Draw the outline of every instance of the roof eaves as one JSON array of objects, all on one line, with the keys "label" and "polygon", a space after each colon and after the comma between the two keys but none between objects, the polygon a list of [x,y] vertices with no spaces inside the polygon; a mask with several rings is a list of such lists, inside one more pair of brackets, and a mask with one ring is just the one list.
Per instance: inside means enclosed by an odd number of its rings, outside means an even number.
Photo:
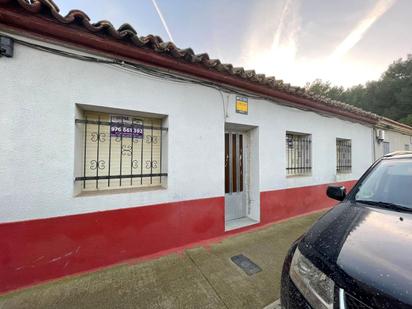
[{"label": "roof eaves", "polygon": [[[243,68],[237,68],[230,64],[223,64],[217,59],[212,59],[205,53],[199,54],[195,54],[191,48],[181,49],[171,42],[164,42],[159,36],[149,35],[139,37],[133,27],[128,24],[124,24],[117,29],[108,21],[103,20],[96,23],[91,23],[87,14],[80,10],[72,10],[65,16],[60,15],[58,6],[51,0],[0,0],[0,10],[5,9],[22,9],[27,12],[48,20],[78,30],[80,34],[85,31],[105,39],[106,40],[112,40],[142,49],[154,52],[164,57],[170,57],[183,63],[196,64],[205,68],[223,75],[228,75],[255,85],[263,86],[272,90],[272,93],[283,93],[287,95],[287,99],[298,102],[306,102],[311,101],[316,108],[327,110],[333,114],[338,114],[343,113],[346,117],[371,123],[376,123],[380,117],[377,115],[345,103],[337,101],[311,93],[300,87],[295,87],[280,80],[276,80],[275,77],[267,77],[263,74],[258,74],[253,70],[246,70]],[[2,14],[0,14],[0,24],[2,21]]]},{"label": "roof eaves", "polygon": [[405,134],[412,135],[412,127],[410,126],[391,119],[386,117],[380,117],[379,121],[378,121],[377,125],[383,128],[390,129],[400,132]]}]

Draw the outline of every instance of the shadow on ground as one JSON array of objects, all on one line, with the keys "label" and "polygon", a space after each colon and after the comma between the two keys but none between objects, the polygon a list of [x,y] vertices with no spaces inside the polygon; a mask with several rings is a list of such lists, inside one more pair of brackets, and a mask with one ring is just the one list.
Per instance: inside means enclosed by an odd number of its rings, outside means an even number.
[{"label": "shadow on ground", "polygon": [[[263,229],[228,238],[207,248],[201,247],[190,249],[180,254],[173,254],[149,261],[130,265],[122,265],[85,275],[72,277],[12,293],[0,298],[0,308],[145,308],[262,308],[279,298],[281,269],[284,257],[291,243],[305,231],[322,213],[316,213],[269,226]],[[231,261],[230,257],[243,253],[261,267],[262,271],[250,277]]]}]

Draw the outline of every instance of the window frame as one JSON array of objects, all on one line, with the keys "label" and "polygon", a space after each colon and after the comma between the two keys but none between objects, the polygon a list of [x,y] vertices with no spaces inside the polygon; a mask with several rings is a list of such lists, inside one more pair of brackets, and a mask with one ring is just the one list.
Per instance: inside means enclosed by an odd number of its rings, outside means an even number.
[{"label": "window frame", "polygon": [[[75,153],[74,192],[75,196],[92,193],[135,191],[159,189],[167,187],[167,136],[168,129],[165,125],[167,121],[167,116],[157,114],[107,108],[77,106],[75,121]],[[106,161],[105,166],[100,166],[100,156]],[[146,170],[146,161],[150,161],[149,170]],[[130,123],[126,123],[125,118],[131,119]],[[92,166],[90,165],[92,161],[99,162]],[[116,128],[121,128],[118,132],[114,134]],[[85,168],[93,168],[93,173]],[[158,160],[155,167],[153,164],[154,160]],[[96,187],[90,186],[93,181]],[[155,138],[158,145],[154,146]],[[90,150],[96,154],[89,154]],[[121,118],[113,120],[116,116]],[[140,119],[140,123],[134,121]],[[97,116],[88,117],[92,114]],[[132,153],[135,148],[135,154]]]},{"label": "window frame", "polygon": [[[352,159],[352,141],[351,139],[343,138],[336,138],[336,173],[339,174],[348,174],[352,173],[353,162]],[[349,154],[349,158],[345,157],[345,154]],[[345,150],[343,152],[338,150],[343,150],[341,149]]]},{"label": "window frame", "polygon": [[[390,153],[391,152],[390,147],[390,142],[388,141],[383,141],[382,145],[383,148],[382,153],[383,151],[383,156],[385,156],[385,155]],[[385,151],[386,149],[387,146],[387,151]]]},{"label": "window frame", "polygon": [[286,132],[285,136],[286,140],[285,148],[286,146],[286,177],[308,176],[312,176],[312,134],[308,133],[287,131]]}]

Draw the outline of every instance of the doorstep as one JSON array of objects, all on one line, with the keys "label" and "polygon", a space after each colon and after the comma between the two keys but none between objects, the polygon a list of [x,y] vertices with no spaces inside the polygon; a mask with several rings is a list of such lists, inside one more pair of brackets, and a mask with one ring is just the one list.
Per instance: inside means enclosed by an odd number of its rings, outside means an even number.
[{"label": "doorstep", "polygon": [[239,218],[231,220],[225,222],[225,232],[241,228],[256,224],[257,224],[260,222],[252,219],[248,217],[241,217],[243,218]]}]

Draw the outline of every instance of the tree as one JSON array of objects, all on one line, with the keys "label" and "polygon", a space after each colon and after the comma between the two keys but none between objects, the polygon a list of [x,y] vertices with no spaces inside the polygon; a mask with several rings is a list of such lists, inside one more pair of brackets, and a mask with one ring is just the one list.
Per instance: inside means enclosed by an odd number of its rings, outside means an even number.
[{"label": "tree", "polygon": [[409,115],[399,120],[401,122],[410,126],[412,126],[412,114],[409,114]]},{"label": "tree", "polygon": [[307,83],[305,87],[306,89],[314,93],[328,97],[332,99],[339,100],[341,100],[344,92],[345,91],[344,87],[340,86],[332,86],[330,81],[324,82],[320,79],[317,79],[311,83]]},{"label": "tree", "polygon": [[393,62],[383,74],[379,80],[367,82],[365,85],[359,85],[347,88],[340,86],[335,86],[328,82],[317,79],[311,83],[306,83],[306,89],[312,92],[359,107],[363,109],[407,124],[412,125],[412,55],[408,55],[406,59],[399,59]]}]

